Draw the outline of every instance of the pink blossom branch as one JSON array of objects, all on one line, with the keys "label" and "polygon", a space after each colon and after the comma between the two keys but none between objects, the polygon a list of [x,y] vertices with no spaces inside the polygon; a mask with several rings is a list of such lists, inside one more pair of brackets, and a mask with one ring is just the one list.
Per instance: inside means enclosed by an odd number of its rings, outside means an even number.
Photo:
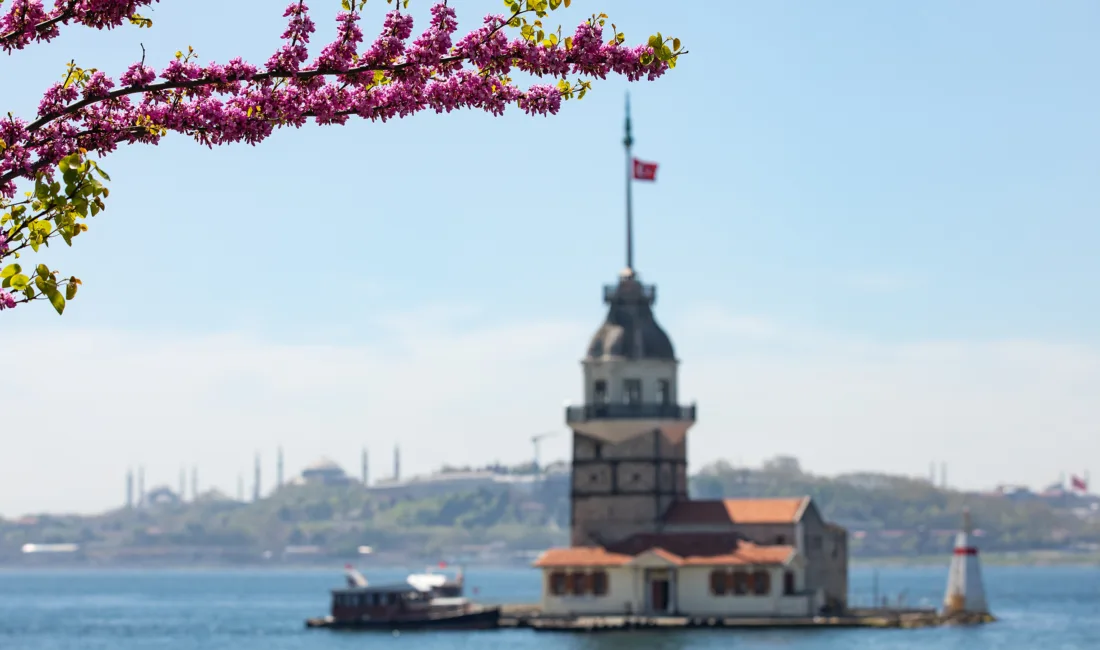
[{"label": "pink blossom branch", "polygon": [[99,29],[111,29],[127,21],[133,21],[148,26],[150,22],[137,16],[136,11],[143,6],[148,6],[160,0],[55,0],[53,10],[47,10],[41,0],[12,0],[8,11],[0,16],[0,48],[9,53],[23,49],[32,42],[47,42],[59,36],[60,26],[73,22]]},{"label": "pink blossom branch", "polygon": [[[37,119],[29,123],[13,117],[0,121],[0,196],[13,196],[15,180],[52,172],[52,166],[68,154],[83,149],[105,155],[121,144],[156,144],[168,131],[186,134],[207,145],[262,141],[280,126],[302,127],[310,118],[319,124],[343,124],[352,116],[384,121],[429,109],[442,112],[471,107],[499,115],[512,103],[531,115],[556,114],[562,100],[585,93],[590,82],[567,83],[566,74],[602,79],[617,73],[631,81],[663,75],[683,50],[670,50],[659,36],[640,46],[622,46],[622,34],[604,43],[602,14],[582,23],[568,39],[541,34],[519,17],[532,10],[520,10],[509,16],[487,16],[482,27],[453,42],[457,24],[454,10],[442,1],[432,7],[428,28],[411,43],[413,18],[396,10],[387,13],[381,34],[363,51],[358,11],[342,11],[336,16],[337,35],[308,66],[307,44],[315,29],[304,0],[296,0],[286,8],[287,28],[282,35],[284,43],[260,69],[239,59],[201,66],[192,61],[193,53],[180,54],[160,74],[142,62],[133,64],[116,82],[101,72],[88,72],[72,66],[66,81],[49,88],[40,104]],[[112,21],[149,0],[57,0],[84,12],[93,5]],[[558,86],[534,85],[522,91],[508,77],[515,70],[537,77],[559,77]],[[523,22],[523,39],[508,40],[501,30]],[[16,0],[23,8],[42,4],[34,0]]]}]

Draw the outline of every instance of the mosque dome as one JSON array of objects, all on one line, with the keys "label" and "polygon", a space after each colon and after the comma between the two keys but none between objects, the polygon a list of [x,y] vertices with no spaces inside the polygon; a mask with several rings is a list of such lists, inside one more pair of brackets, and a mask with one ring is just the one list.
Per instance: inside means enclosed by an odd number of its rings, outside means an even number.
[{"label": "mosque dome", "polygon": [[332,472],[336,471],[343,472],[342,468],[335,462],[327,458],[321,458],[308,465],[304,470],[308,472]]},{"label": "mosque dome", "polygon": [[651,309],[656,297],[655,286],[645,285],[638,281],[633,270],[628,268],[621,273],[619,283],[615,286],[605,287],[605,302],[609,304],[607,317],[590,341],[586,358],[590,360],[609,358],[675,360],[674,348],[669,337],[656,321]]}]

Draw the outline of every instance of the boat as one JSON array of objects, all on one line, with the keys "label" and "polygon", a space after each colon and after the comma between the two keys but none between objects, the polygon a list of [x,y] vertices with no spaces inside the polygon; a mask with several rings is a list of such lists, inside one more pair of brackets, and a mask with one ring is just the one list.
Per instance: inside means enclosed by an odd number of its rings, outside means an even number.
[{"label": "boat", "polygon": [[475,604],[464,596],[464,579],[460,569],[455,580],[430,570],[424,573],[409,575],[405,582],[371,586],[362,574],[350,566],[346,566],[347,587],[332,591],[330,616],[306,620],[306,627],[313,628],[396,631],[401,630],[483,630],[499,628],[501,607],[487,607]]}]

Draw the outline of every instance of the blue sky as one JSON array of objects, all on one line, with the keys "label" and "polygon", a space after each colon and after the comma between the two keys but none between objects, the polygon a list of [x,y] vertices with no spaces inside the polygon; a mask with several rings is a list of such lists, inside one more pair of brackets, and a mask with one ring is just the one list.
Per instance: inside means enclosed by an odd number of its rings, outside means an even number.
[{"label": "blue sky", "polygon": [[[1092,2],[712,3],[689,10],[683,3],[579,0],[559,18],[568,25],[602,9],[635,41],[657,30],[680,37],[691,52],[665,80],[631,85],[637,156],[661,163],[658,182],[636,186],[636,267],[659,288],[658,312],[683,358],[682,385],[702,408],[690,449],[694,465],[721,458],[754,463],[777,453],[795,453],[814,472],[876,469],[924,475],[930,461],[948,460],[953,484],[975,488],[1009,480],[1041,486],[1062,472],[1100,466],[1098,299],[1100,183],[1100,92],[1094,79],[1100,6]],[[286,446],[290,470],[326,454],[352,467],[363,444],[373,449],[376,476],[388,472],[390,448],[400,440],[406,471],[420,472],[446,461],[526,460],[532,433],[560,426],[562,401],[580,396],[579,356],[602,316],[599,288],[623,266],[622,102],[628,84],[612,78],[552,119],[460,113],[283,132],[257,147],[203,148],[184,138],[120,151],[102,162],[114,180],[108,210],[72,250],[52,249],[43,259],[83,277],[82,293],[61,319],[44,305],[5,314],[0,330],[10,345],[4,375],[21,382],[83,379],[70,408],[6,417],[15,442],[0,460],[0,513],[104,507],[120,499],[124,468],[143,462],[151,482],[174,482],[180,466],[198,464],[208,481],[230,491],[256,451]],[[68,59],[117,74],[146,47],[149,61],[162,62],[191,44],[203,60],[266,59],[282,30],[281,3],[164,0],[152,13],[153,30],[71,31],[54,44],[17,53],[3,61],[6,108],[26,116]],[[502,8],[497,0],[463,0],[457,7],[463,28]],[[338,3],[313,1],[322,43]],[[374,0],[364,27],[370,40],[386,4]],[[544,444],[543,458],[568,454],[565,435]],[[51,484],[29,493],[21,488],[45,473]],[[31,348],[38,338],[59,342],[54,349]],[[412,0],[419,17],[430,3]]]}]

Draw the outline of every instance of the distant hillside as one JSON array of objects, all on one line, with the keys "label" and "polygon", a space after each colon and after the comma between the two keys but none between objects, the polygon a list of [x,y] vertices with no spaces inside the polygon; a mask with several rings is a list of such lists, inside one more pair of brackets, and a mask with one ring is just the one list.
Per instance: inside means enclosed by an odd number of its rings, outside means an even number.
[{"label": "distant hillside", "polygon": [[[506,482],[424,498],[403,497],[400,490],[366,490],[360,486],[288,486],[255,503],[240,503],[213,493],[192,503],[166,503],[136,510],[119,510],[93,517],[43,516],[0,522],[0,562],[28,561],[19,551],[23,544],[80,543],[79,559],[89,562],[179,561],[258,562],[292,561],[355,556],[368,545],[376,556],[459,561],[525,561],[533,551],[568,542],[568,474],[560,474],[522,489]],[[805,474],[791,458],[756,468],[735,468],[725,463],[711,464],[692,477],[691,490],[696,498],[812,495],[827,518],[848,528],[854,557],[925,555],[948,551],[964,505],[970,508],[980,532],[979,543],[985,551],[1096,548],[1100,543],[1100,505],[1095,501],[1067,496],[1061,500],[1012,498],[941,490],[922,480],[869,473],[829,478]]]},{"label": "distant hillside", "polygon": [[735,468],[721,461],[705,467],[692,478],[692,492],[698,498],[811,495],[825,516],[849,530],[854,556],[911,555],[944,552],[950,548],[964,507],[971,509],[981,548],[986,550],[1005,551],[1078,548],[1092,550],[1100,543],[1100,500],[1063,495],[1053,499],[1019,498],[938,489],[926,480],[870,473],[828,478],[804,473],[792,459],[766,464],[764,469]]}]

